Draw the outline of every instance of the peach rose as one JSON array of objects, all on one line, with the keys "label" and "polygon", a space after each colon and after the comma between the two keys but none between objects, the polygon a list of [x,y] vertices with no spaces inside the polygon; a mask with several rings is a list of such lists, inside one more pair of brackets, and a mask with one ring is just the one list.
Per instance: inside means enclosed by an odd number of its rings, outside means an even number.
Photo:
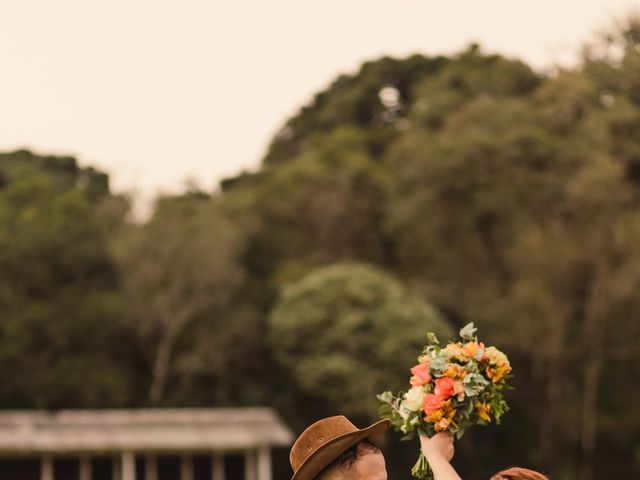
[{"label": "peach rose", "polygon": [[469,359],[463,348],[462,344],[458,342],[459,343],[450,343],[445,347],[444,351],[454,358],[458,360],[466,362]]},{"label": "peach rose", "polygon": [[431,376],[429,372],[429,363],[421,363],[411,368],[411,372],[413,376],[411,377],[410,382],[412,386],[421,386],[426,384],[431,381]]},{"label": "peach rose", "polygon": [[423,403],[424,411],[426,415],[430,415],[439,410],[443,403],[442,398],[434,394],[428,394],[424,396]]},{"label": "peach rose", "polygon": [[449,398],[454,394],[455,388],[455,383],[453,379],[447,377],[443,377],[435,380],[435,388],[434,392],[436,396],[443,400]]}]

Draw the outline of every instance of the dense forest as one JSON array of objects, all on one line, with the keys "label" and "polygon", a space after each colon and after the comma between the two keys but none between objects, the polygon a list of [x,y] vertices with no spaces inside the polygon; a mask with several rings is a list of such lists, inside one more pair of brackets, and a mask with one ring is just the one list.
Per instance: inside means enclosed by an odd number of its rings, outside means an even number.
[{"label": "dense forest", "polygon": [[[484,339],[508,352],[514,366],[514,389],[507,398],[512,407],[499,428],[475,429],[459,442],[455,463],[465,478],[485,478],[501,467],[516,463],[547,471],[554,479],[640,478],[640,280],[640,20],[632,19],[585,45],[579,66],[538,73],[521,61],[484,53],[477,44],[452,57],[383,58],[364,64],[355,75],[342,75],[287,121],[271,143],[259,170],[224,180],[216,192],[190,191],[157,199],[151,219],[132,222],[128,197],[111,192],[107,173],[80,166],[75,158],[40,155],[24,150],[0,154],[0,407],[53,409],[140,406],[274,406],[295,431],[321,416],[342,412],[362,424],[376,417],[376,392],[405,387],[412,362],[430,329],[445,339],[470,320],[476,323]],[[386,446],[393,478],[404,478],[418,445],[401,444],[390,434]]]}]

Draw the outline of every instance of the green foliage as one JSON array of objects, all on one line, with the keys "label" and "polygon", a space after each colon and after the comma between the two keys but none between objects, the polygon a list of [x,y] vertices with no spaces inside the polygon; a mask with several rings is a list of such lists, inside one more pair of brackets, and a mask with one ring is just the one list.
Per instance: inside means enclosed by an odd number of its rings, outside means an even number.
[{"label": "green foliage", "polygon": [[[235,228],[208,195],[193,192],[181,196],[158,199],[153,217],[143,225],[130,225],[119,237],[116,249],[126,303],[125,316],[129,330],[146,365],[143,384],[147,389],[147,401],[152,404],[170,404],[185,393],[173,393],[169,388],[175,381],[187,386],[194,378],[204,373],[215,379],[234,366],[232,362],[237,359],[253,344],[256,319],[249,306],[239,304],[235,294],[244,277],[238,258],[242,245]],[[233,343],[238,350],[224,348]]]},{"label": "green foliage", "polygon": [[292,373],[293,379],[306,391],[324,399],[337,409],[353,416],[374,413],[377,407],[375,400],[377,392],[389,387],[401,387],[408,379],[408,367],[415,363],[415,356],[423,344],[421,332],[432,330],[443,335],[450,335],[451,330],[434,309],[408,293],[399,282],[389,275],[365,265],[347,263],[326,267],[318,270],[288,287],[275,307],[270,318],[269,340],[279,362]]},{"label": "green foliage", "polygon": [[[540,75],[520,61],[483,53],[476,45],[452,57],[385,59],[365,63],[357,74],[341,76],[290,119],[272,141],[260,170],[223,181],[221,192],[210,195],[196,192],[160,198],[151,219],[138,225],[127,220],[127,201],[110,193],[107,176],[68,157],[39,156],[26,151],[0,155],[0,405],[8,407],[163,405],[273,405],[298,429],[321,416],[347,411],[363,421],[375,415],[375,391],[405,382],[414,342],[423,343],[424,321],[460,327],[473,320],[490,342],[503,347],[513,361],[515,391],[505,393],[513,410],[499,431],[471,432],[459,443],[458,464],[464,476],[486,476],[507,464],[531,464],[559,478],[629,478],[640,474],[637,456],[640,420],[633,400],[640,395],[638,358],[640,261],[640,59],[638,18],[632,18],[585,46],[581,65]],[[392,447],[390,470],[403,473],[415,451]]]},{"label": "green foliage", "polygon": [[0,156],[0,256],[0,374],[4,380],[0,383],[0,396],[3,406],[52,408],[97,405],[122,405],[130,401],[127,371],[124,367],[124,359],[117,350],[121,331],[116,267],[108,253],[106,231],[101,221],[99,207],[107,194],[105,175],[79,168],[72,158],[40,157],[24,151]]}]

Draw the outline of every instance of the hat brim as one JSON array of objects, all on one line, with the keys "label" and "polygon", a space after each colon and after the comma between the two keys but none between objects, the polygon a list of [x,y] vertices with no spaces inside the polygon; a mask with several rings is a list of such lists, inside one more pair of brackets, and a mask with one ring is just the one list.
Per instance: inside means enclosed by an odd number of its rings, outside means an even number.
[{"label": "hat brim", "polygon": [[381,420],[366,428],[347,433],[336,437],[327,442],[307,457],[295,472],[291,480],[311,480],[332,462],[342,454],[358,442],[362,440],[382,434],[389,428],[391,422],[388,420]]}]

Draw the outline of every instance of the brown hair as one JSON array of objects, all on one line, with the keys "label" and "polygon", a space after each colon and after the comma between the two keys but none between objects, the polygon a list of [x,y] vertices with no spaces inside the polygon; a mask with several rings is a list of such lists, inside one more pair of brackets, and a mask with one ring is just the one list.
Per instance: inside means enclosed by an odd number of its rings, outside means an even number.
[{"label": "brown hair", "polygon": [[326,467],[315,479],[323,479],[329,477],[334,472],[348,470],[352,468],[361,457],[367,454],[376,453],[380,452],[380,449],[374,444],[366,439],[360,441],[347,450]]},{"label": "brown hair", "polygon": [[550,480],[546,476],[538,472],[531,470],[517,467],[513,467],[503,471],[499,472],[492,476],[490,480]]}]

